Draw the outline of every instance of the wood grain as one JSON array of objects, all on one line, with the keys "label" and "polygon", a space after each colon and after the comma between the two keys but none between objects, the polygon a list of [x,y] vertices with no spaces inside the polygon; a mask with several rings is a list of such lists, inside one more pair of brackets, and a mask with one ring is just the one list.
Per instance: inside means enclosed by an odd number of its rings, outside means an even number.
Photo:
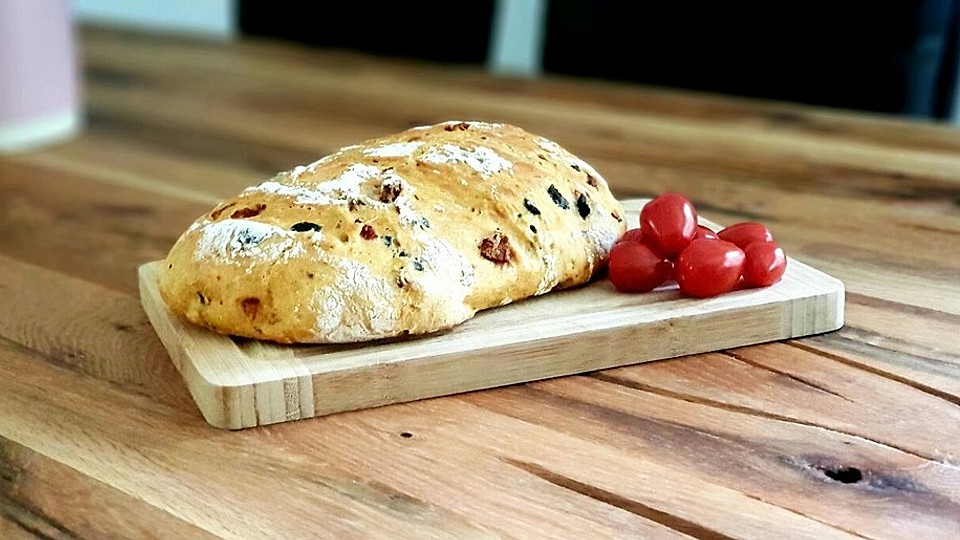
[{"label": "wood grain", "polygon": [[[558,77],[523,80],[493,77],[479,70],[244,39],[224,43],[86,28],[81,32],[87,117],[83,136],[57,147],[0,158],[0,501],[0,537],[5,538],[934,538],[960,538],[960,339],[960,132],[948,126],[882,116]],[[764,220],[791,256],[843,281],[846,287],[844,328],[825,334],[232,432],[209,428],[139,305],[136,268],[163,255],[185,226],[220,197],[357,140],[449,118],[507,121],[555,139],[598,167],[620,197],[648,197],[667,189],[683,191],[714,221]]]}]

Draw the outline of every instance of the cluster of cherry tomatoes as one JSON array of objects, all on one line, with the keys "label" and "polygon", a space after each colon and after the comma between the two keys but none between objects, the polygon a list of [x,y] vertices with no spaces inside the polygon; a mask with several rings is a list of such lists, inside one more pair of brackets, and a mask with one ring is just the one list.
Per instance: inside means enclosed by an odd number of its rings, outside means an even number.
[{"label": "cluster of cherry tomatoes", "polygon": [[646,204],[640,212],[640,226],[627,231],[610,253],[608,272],[609,279],[618,290],[625,292],[648,292],[670,280],[676,280],[681,294],[689,297],[704,298],[719,295],[742,287],[765,287],[778,282],[784,274],[787,260],[783,251],[773,240],[770,230],[760,223],[746,222],[735,224],[716,232],[698,223],[696,209],[690,201],[679,193],[666,192]]}]

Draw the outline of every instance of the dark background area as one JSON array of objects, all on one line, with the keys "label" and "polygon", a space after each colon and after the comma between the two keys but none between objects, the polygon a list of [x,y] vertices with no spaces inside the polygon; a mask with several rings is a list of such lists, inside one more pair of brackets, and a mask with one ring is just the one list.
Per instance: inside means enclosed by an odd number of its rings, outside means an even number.
[{"label": "dark background area", "polygon": [[239,30],[244,34],[276,37],[316,46],[356,49],[377,54],[414,57],[437,61],[465,63],[484,63],[486,58],[494,11],[494,0],[462,1],[451,0],[397,1],[346,1],[300,2],[293,0],[239,0]]},{"label": "dark background area", "polygon": [[[651,2],[620,0],[549,0],[543,55],[543,72],[615,80],[894,114],[941,119],[950,117],[957,74],[959,21],[958,0],[855,2],[814,0],[803,2]],[[494,0],[462,2],[439,1],[323,3],[323,15],[309,3],[280,0],[273,1],[241,0],[239,12],[241,33],[291,40],[315,46],[356,49],[377,54],[406,56],[442,62],[483,64],[486,60],[494,10]]]}]

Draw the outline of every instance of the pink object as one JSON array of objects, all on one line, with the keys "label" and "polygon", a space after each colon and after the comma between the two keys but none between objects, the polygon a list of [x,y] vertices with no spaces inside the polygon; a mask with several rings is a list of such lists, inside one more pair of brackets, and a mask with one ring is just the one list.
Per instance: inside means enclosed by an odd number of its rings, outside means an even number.
[{"label": "pink object", "polygon": [[0,0],[0,153],[30,150],[68,138],[80,129],[81,119],[78,91],[77,63],[74,48],[74,30],[71,5],[68,0]]}]

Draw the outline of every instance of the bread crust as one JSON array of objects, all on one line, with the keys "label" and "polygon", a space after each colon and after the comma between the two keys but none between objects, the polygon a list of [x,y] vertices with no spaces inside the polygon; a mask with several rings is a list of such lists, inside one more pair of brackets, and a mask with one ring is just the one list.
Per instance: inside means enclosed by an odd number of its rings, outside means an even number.
[{"label": "bread crust", "polygon": [[191,322],[225,334],[286,343],[356,342],[410,334],[427,334],[452,327],[472,317],[478,311],[587,282],[604,263],[614,243],[624,233],[623,210],[601,175],[592,167],[553,142],[512,125],[454,121],[412,129],[345,148],[311,164],[286,171],[227,200],[196,220],[172,247],[159,276],[159,291],[171,311]]}]

